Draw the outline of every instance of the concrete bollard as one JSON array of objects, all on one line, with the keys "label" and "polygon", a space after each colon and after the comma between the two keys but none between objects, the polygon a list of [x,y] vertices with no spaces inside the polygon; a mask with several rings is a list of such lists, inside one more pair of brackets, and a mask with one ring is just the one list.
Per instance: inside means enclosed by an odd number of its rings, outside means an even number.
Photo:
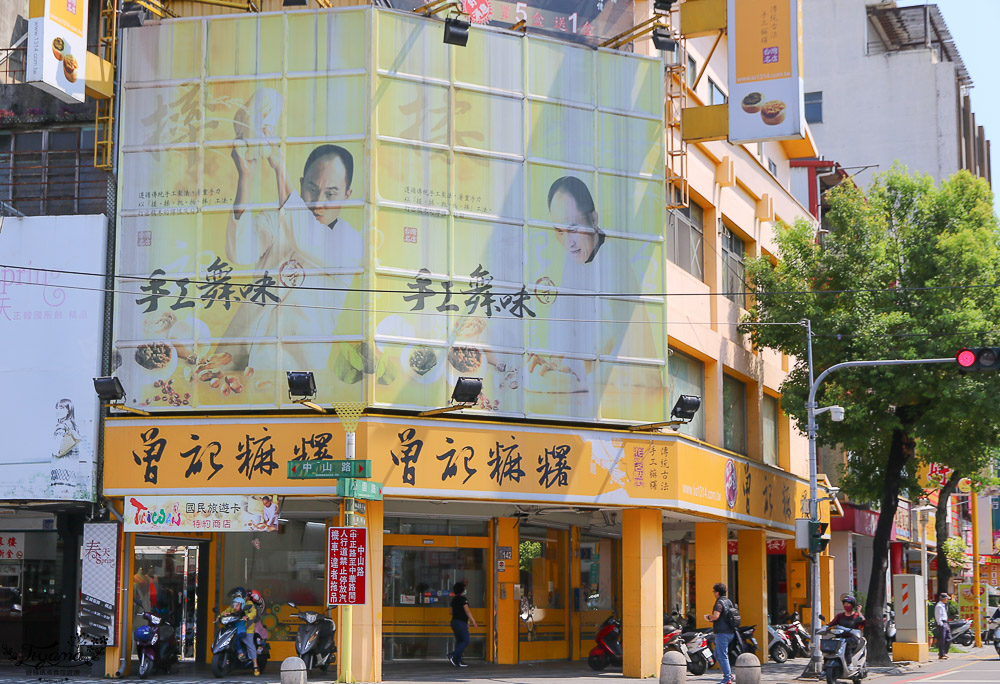
[{"label": "concrete bollard", "polygon": [[660,684],[684,684],[687,673],[686,661],[683,655],[676,651],[667,651],[664,655],[661,662],[661,670],[659,680]]},{"label": "concrete bollard", "polygon": [[301,658],[295,657],[288,657],[282,662],[280,670],[280,680],[281,684],[306,684],[307,680],[307,672],[305,664]]},{"label": "concrete bollard", "polygon": [[761,680],[761,664],[757,656],[749,653],[745,653],[738,656],[733,671],[735,678],[737,684],[760,684]]}]

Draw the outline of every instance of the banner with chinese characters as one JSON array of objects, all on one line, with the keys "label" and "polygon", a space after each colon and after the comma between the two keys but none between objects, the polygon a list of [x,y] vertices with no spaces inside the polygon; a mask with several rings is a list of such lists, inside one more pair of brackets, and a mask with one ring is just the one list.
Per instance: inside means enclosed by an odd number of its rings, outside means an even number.
[{"label": "banner with chinese characters", "polygon": [[[361,481],[381,483],[382,496],[393,497],[552,502],[570,504],[646,505],[670,507],[791,530],[808,496],[808,483],[784,472],[687,441],[675,435],[644,435],[593,430],[553,429],[433,420],[363,419],[356,434],[358,456],[371,461],[371,479]],[[235,418],[189,419],[162,417],[154,419],[110,420],[106,429],[105,494],[137,500],[146,507],[139,520],[155,520],[160,529],[177,529],[176,515],[185,526],[193,506],[209,508],[215,495],[280,495],[337,495],[336,481],[289,479],[288,462],[314,463],[343,458],[344,433],[338,422],[325,418],[274,419],[263,422]],[[140,496],[160,491],[183,494],[177,497]],[[828,504],[820,506],[823,519],[828,519]]]},{"label": "banner with chinese characters", "polygon": [[115,645],[119,571],[118,561],[119,523],[107,523],[88,523],[84,525],[81,555],[81,599],[78,619],[81,637],[92,645]]},{"label": "banner with chinese characters", "polygon": [[276,496],[267,494],[260,496],[163,496],[134,494],[125,496],[124,526],[126,532],[219,532],[278,531],[279,505]]},{"label": "banner with chinese characters", "polygon": [[441,44],[441,23],[409,14],[369,8],[177,20],[131,30],[126,59],[122,120],[119,244],[116,346],[129,401],[151,411],[289,407],[285,370],[313,370],[320,402],[349,401],[398,408],[434,408],[448,403],[458,376],[479,376],[485,384],[474,411],[573,419],[654,421],[666,419],[665,241],[662,61],[478,26],[466,49]]},{"label": "banner with chinese characters", "polygon": [[800,70],[801,0],[728,0],[729,74],[729,142],[736,143],[766,140],[802,138],[805,134],[803,86]]},{"label": "banner with chinese characters", "polygon": [[[489,25],[501,28],[508,28],[523,20],[527,31],[563,40],[584,43],[594,46],[603,41],[631,29],[634,25],[634,2],[630,0],[534,0],[524,2],[500,0],[460,0],[468,22],[475,26]],[[419,0],[403,0],[392,4],[397,9],[412,11],[425,4]]]},{"label": "banner with chinese characters", "polygon": [[27,55],[25,81],[68,103],[84,102],[85,97],[87,41],[88,0],[32,0],[29,4]]},{"label": "banner with chinese characters", "polygon": [[367,530],[363,528],[343,527],[332,527],[327,529],[328,535],[327,574],[327,605],[362,605],[366,604],[367,562]]},{"label": "banner with chinese characters", "polygon": [[105,270],[106,220],[104,216],[50,216],[25,218],[5,217],[0,232],[0,388],[0,432],[3,446],[0,450],[0,500],[94,501],[95,493],[95,467],[99,402],[94,391],[93,378],[100,374],[104,298],[99,279],[84,274],[100,274]]}]

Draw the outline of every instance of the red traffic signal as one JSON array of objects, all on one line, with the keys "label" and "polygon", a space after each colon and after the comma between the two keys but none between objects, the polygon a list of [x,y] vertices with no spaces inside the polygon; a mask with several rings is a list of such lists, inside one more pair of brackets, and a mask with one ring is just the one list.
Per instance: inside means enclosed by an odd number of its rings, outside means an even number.
[{"label": "red traffic signal", "polygon": [[987,371],[1000,369],[1000,348],[996,347],[985,347],[983,348],[964,348],[958,351],[956,355],[956,361],[962,370],[971,371]]}]

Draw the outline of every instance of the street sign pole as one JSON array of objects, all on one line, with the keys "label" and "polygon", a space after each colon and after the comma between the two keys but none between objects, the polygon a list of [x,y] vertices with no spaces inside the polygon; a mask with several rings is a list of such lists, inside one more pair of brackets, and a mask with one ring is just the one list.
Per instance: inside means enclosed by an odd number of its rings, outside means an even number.
[{"label": "street sign pole", "polygon": [[[342,630],[341,661],[338,676],[338,682],[349,684],[355,681],[352,665],[353,637],[353,611],[351,605],[343,605],[341,613]],[[358,402],[335,402],[333,406],[345,430],[345,451],[346,459],[350,461],[355,460],[356,441],[355,436],[356,431],[364,405]],[[353,499],[345,499],[342,508],[342,514],[346,522],[347,516],[348,500],[353,504]],[[367,582],[367,571],[365,581]]]}]

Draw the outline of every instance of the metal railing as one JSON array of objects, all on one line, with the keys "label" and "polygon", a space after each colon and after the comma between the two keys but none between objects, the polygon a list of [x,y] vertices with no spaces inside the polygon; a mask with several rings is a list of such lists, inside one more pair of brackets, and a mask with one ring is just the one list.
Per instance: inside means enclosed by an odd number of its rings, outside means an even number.
[{"label": "metal railing", "polygon": [[93,166],[92,149],[74,149],[21,152],[0,152],[0,213],[7,215],[23,215],[27,216],[50,215],[94,214],[105,213],[107,200],[107,173]]}]

